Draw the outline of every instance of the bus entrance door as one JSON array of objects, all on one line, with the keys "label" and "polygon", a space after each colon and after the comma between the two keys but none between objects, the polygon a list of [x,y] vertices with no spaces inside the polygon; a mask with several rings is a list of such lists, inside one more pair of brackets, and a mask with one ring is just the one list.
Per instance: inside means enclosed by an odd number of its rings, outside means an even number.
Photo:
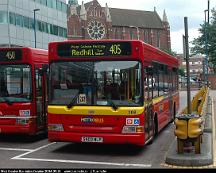
[{"label": "bus entrance door", "polygon": [[37,67],[35,67],[35,75],[36,91],[36,105],[37,127],[38,130],[43,130],[43,129],[45,125],[44,122],[45,124],[45,113],[44,108],[45,104],[44,99],[45,101],[44,96],[45,98],[44,91],[44,82],[43,78],[42,69]]},{"label": "bus entrance door", "polygon": [[147,67],[146,69],[145,67],[145,72],[144,89],[144,94],[145,116],[145,140],[146,142],[150,141],[153,137],[154,133],[154,129],[153,114],[153,104],[152,100],[153,96],[153,76],[152,69],[151,67]]}]

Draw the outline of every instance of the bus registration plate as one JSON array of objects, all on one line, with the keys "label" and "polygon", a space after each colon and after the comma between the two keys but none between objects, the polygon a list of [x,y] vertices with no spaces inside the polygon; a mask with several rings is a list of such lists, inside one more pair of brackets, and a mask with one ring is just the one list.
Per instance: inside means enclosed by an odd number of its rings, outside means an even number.
[{"label": "bus registration plate", "polygon": [[101,137],[82,137],[81,140],[83,142],[88,142],[101,143],[103,142],[103,138]]}]

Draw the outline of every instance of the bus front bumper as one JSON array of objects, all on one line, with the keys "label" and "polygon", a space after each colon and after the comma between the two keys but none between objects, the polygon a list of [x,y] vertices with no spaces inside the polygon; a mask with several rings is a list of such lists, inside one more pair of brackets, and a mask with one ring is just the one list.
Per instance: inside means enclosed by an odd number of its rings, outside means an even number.
[{"label": "bus front bumper", "polygon": [[30,135],[35,133],[35,130],[31,127],[27,125],[26,126],[16,125],[0,125],[0,134],[28,134]]},{"label": "bus front bumper", "polygon": [[[98,133],[92,134],[94,133],[89,134],[81,133],[63,132],[48,131],[48,140],[51,142],[66,142],[85,143],[92,143],[111,144],[130,144],[142,146],[145,144],[145,138],[143,133],[141,134],[110,134]],[[92,141],[92,139],[97,139],[97,140]],[[87,140],[90,139],[91,139],[91,140]]]}]

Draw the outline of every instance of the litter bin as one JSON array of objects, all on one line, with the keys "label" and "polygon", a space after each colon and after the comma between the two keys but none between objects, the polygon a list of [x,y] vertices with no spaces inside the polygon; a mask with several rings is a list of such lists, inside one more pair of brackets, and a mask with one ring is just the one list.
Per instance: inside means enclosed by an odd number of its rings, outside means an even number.
[{"label": "litter bin", "polygon": [[202,126],[203,119],[197,114],[181,114],[176,116],[175,123],[176,128],[174,132],[177,137],[177,145],[178,153],[184,153],[184,147],[188,146],[189,143],[190,145],[195,147],[195,153],[198,154],[200,153],[200,149],[201,137],[203,131]]}]

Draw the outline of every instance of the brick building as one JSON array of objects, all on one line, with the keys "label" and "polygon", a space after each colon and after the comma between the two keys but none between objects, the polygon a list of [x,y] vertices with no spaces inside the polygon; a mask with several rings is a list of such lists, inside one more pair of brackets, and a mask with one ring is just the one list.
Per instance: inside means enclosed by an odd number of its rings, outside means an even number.
[{"label": "brick building", "polygon": [[[204,69],[203,65],[204,59],[205,57],[201,55],[195,55],[191,57],[190,56],[189,62],[190,72],[190,76],[193,77],[200,77],[200,76],[203,72],[203,67]],[[177,57],[179,60],[180,68],[184,69],[185,75],[186,73],[186,61],[183,56],[182,54],[178,54]]]},{"label": "brick building", "polygon": [[68,14],[68,18],[67,22],[68,26],[68,39],[97,39],[95,40],[104,39],[136,39],[141,40],[154,46],[164,50],[171,50],[170,35],[170,28],[165,11],[164,10],[163,19],[162,21],[156,10],[152,11],[145,11],[125,9],[109,8],[107,4],[103,8],[97,0],[90,1],[84,4],[84,1],[80,6],[77,0],[69,0]]}]

